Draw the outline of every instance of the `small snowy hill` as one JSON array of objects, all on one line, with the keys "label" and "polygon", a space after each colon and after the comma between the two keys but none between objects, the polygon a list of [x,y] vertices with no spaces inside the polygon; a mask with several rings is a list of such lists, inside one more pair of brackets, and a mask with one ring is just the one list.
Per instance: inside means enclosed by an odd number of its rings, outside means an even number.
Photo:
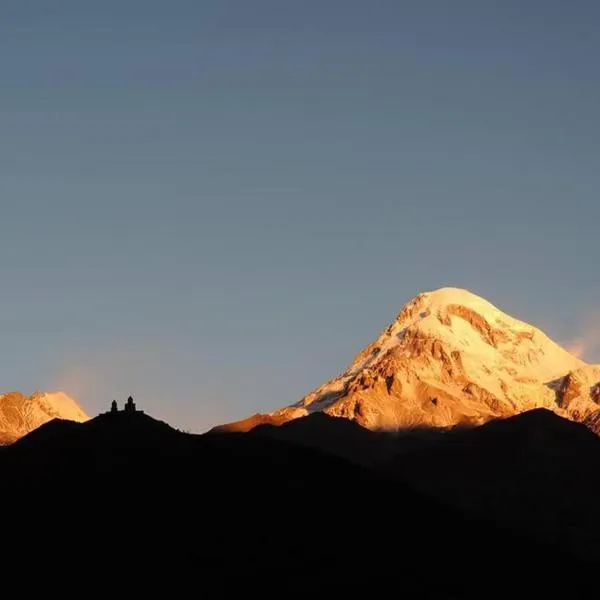
[{"label": "small snowy hill", "polygon": [[11,443],[53,419],[64,419],[79,422],[86,422],[89,418],[74,400],[62,392],[50,393],[36,393],[30,396],[26,396],[18,391],[0,395],[0,444]]},{"label": "small snowy hill", "polygon": [[459,424],[477,425],[498,417],[505,417],[536,408],[547,408],[564,417],[593,424],[599,422],[600,384],[600,366],[588,365],[558,345],[540,330],[508,315],[486,300],[466,290],[458,288],[442,288],[434,291],[419,294],[404,306],[392,323],[370,344],[358,354],[343,373],[314,390],[292,406],[221,428],[239,429],[244,423],[272,421],[278,423],[321,411],[333,416],[349,418],[370,429],[396,430],[418,426],[449,427]]}]

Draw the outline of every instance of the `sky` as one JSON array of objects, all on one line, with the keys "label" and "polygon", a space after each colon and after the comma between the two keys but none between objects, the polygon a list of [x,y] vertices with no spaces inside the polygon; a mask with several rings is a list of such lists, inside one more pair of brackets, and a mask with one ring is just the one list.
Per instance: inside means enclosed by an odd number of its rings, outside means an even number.
[{"label": "sky", "polygon": [[600,4],[591,0],[405,0],[326,0],[80,1],[4,0],[0,7],[0,385],[2,391],[65,390],[92,416],[132,394],[142,410],[192,432],[290,404],[344,369],[356,353],[382,331],[405,303],[418,293],[447,286],[466,287],[516,317],[536,325],[561,344],[582,344],[585,359],[600,362],[600,35]]}]

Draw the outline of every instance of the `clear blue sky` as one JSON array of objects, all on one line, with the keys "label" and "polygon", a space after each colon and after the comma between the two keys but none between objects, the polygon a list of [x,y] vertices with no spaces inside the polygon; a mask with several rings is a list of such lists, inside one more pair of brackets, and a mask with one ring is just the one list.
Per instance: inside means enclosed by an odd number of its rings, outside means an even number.
[{"label": "clear blue sky", "polygon": [[[592,0],[320,1],[253,0],[153,1],[3,1],[0,10],[0,237],[1,311],[0,389],[7,390],[65,389],[92,415],[130,394],[151,414],[192,430],[289,404],[344,368],[353,355],[382,330],[405,302],[419,292],[449,285],[468,288],[565,343],[598,319],[600,288],[600,5]],[[591,347],[586,358],[600,362],[600,347]]]}]

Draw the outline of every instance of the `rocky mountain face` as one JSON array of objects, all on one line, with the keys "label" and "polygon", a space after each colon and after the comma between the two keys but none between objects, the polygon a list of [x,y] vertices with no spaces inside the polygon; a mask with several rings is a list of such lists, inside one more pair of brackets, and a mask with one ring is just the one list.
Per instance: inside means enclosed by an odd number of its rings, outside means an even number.
[{"label": "rocky mountain face", "polygon": [[494,419],[506,417],[537,408],[545,408],[571,420],[583,422],[600,433],[600,365],[589,365],[558,345],[539,329],[506,314],[486,300],[464,289],[443,288],[438,290],[419,294],[404,306],[392,323],[370,344],[357,355],[345,371],[312,391],[295,404],[267,414],[255,415],[239,422],[221,426],[219,430],[246,430],[263,423],[278,424],[319,411],[333,416],[349,418],[372,430],[401,430],[419,427],[449,428],[458,425],[479,425]]},{"label": "rocky mountain face", "polygon": [[36,393],[30,396],[26,396],[18,391],[0,395],[0,444],[10,444],[52,419],[57,418],[80,422],[86,422],[89,418],[73,399],[61,392],[53,393]]}]

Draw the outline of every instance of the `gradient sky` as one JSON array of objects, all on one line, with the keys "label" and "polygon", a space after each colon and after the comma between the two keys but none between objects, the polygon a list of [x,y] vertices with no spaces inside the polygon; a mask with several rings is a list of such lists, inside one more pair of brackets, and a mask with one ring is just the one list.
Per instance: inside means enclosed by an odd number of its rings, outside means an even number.
[{"label": "gradient sky", "polygon": [[291,403],[344,368],[356,352],[373,339],[416,293],[445,286],[466,287],[517,317],[537,325],[562,344],[588,334],[587,359],[600,362],[600,5],[593,0],[315,1],[257,0],[127,1],[2,0],[0,11],[0,235],[1,311],[0,389],[25,391],[65,389],[92,415],[130,394],[152,415],[193,431]]}]

